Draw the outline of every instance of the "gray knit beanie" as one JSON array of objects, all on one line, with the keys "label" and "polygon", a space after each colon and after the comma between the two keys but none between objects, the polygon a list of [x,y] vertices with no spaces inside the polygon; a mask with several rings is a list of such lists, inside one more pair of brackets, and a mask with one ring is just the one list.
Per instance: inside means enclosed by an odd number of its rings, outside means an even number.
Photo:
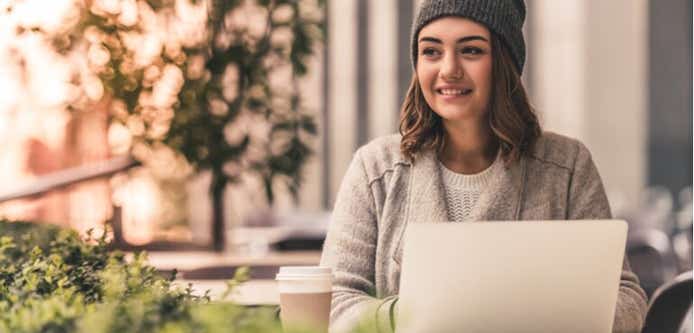
[{"label": "gray knit beanie", "polygon": [[526,12],[524,0],[422,0],[413,23],[411,37],[412,65],[416,69],[418,50],[417,41],[420,30],[426,25],[436,19],[446,16],[458,16],[471,19],[484,25],[493,32],[499,35],[509,50],[517,67],[519,74],[522,73],[525,60],[525,43],[523,37],[522,27],[524,23]]}]

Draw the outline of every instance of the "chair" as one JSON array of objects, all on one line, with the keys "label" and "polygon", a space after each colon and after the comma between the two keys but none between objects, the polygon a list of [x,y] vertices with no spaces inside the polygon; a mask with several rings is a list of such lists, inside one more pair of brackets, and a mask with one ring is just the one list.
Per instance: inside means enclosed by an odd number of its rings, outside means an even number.
[{"label": "chair", "polygon": [[642,286],[649,296],[660,286],[673,278],[678,274],[677,269],[676,260],[669,237],[665,232],[657,229],[652,229],[639,228],[629,231],[627,242],[627,255],[633,271],[639,277]]},{"label": "chair", "polygon": [[692,200],[692,187],[687,187],[679,193],[679,206],[680,208],[675,215],[676,226],[673,231],[672,235],[673,245],[673,249],[678,261],[678,267],[680,271],[692,270],[692,240],[693,230],[692,211],[693,207]]},{"label": "chair", "polygon": [[673,280],[663,285],[656,290],[651,298],[642,333],[678,333],[682,329],[684,325],[689,325],[687,318],[690,318],[688,314],[692,307],[692,270],[679,275]]}]

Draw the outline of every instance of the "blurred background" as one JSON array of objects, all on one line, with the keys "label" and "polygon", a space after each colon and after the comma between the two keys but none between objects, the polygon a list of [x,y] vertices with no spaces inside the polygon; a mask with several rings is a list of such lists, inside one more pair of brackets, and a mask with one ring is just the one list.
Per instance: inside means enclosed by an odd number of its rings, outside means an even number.
[{"label": "blurred background", "polygon": [[[315,251],[320,249],[337,189],[354,151],[373,138],[397,132],[399,107],[412,74],[409,56],[409,33],[416,0],[245,0],[226,1],[204,0],[0,0],[0,185],[0,218],[55,224],[83,231],[108,230],[119,248],[179,251],[221,251],[258,257],[282,250]],[[525,29],[529,55],[524,80],[545,129],[581,139],[591,151],[607,190],[614,215],[630,222],[628,254],[648,293],[680,272],[691,270],[692,209],[692,2],[687,0],[526,0],[528,11]],[[314,253],[295,263],[315,263],[319,257]],[[208,272],[198,276],[226,276]]]}]

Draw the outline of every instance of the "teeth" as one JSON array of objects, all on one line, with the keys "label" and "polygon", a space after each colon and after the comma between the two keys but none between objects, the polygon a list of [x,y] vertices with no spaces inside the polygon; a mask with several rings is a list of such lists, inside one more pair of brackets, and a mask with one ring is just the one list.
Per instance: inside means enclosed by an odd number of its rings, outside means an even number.
[{"label": "teeth", "polygon": [[468,89],[464,90],[456,89],[439,89],[439,93],[443,94],[444,95],[459,95],[466,94],[471,91]]}]

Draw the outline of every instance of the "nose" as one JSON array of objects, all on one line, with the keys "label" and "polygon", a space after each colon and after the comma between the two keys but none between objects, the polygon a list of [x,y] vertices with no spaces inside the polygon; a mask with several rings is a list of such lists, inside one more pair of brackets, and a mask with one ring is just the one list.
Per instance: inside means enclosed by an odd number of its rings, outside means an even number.
[{"label": "nose", "polygon": [[440,72],[441,77],[445,80],[457,80],[462,79],[463,75],[463,69],[457,58],[454,54],[449,53],[449,54],[444,56],[441,67]]}]

